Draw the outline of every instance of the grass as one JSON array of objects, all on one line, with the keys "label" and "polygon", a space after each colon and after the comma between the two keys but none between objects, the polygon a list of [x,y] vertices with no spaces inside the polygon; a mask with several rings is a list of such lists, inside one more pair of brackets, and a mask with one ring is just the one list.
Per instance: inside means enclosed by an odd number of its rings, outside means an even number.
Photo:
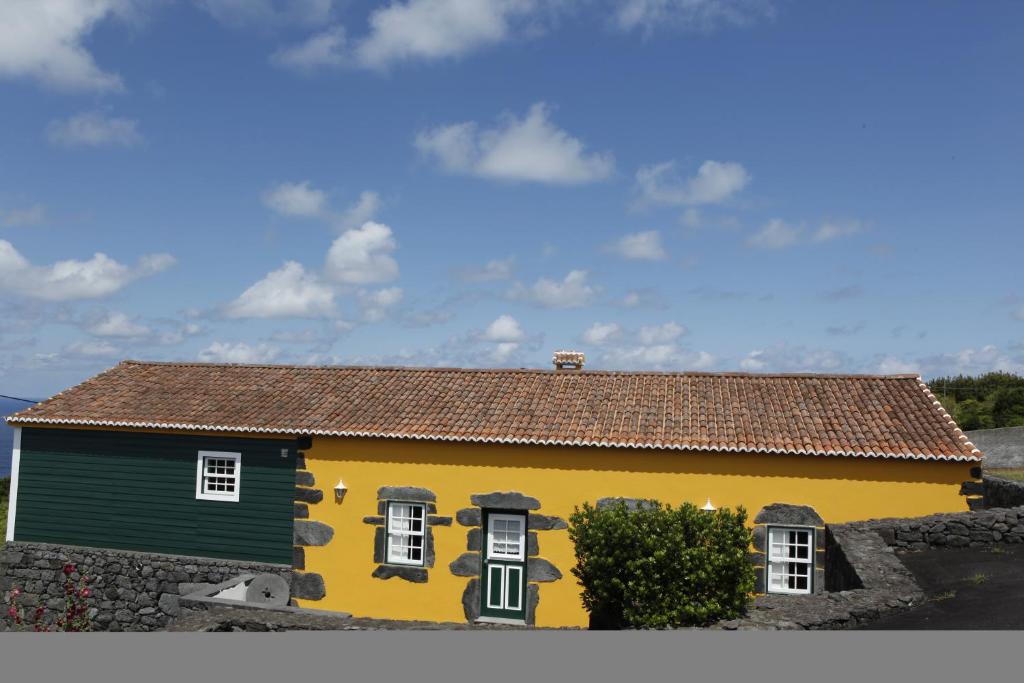
[{"label": "grass", "polygon": [[951,589],[935,596],[933,599],[935,601],[941,601],[951,599],[956,597],[956,591]]},{"label": "grass", "polygon": [[988,579],[987,575],[983,573],[976,573],[969,579],[976,585],[980,585],[985,583]]},{"label": "grass", "polygon": [[996,476],[1017,481],[1024,481],[1024,468],[1010,468],[1006,469],[994,469],[986,470],[990,473]]},{"label": "grass", "polygon": [[10,482],[10,478],[5,477],[0,479],[0,528],[6,528],[6,523],[8,508],[8,497]]}]

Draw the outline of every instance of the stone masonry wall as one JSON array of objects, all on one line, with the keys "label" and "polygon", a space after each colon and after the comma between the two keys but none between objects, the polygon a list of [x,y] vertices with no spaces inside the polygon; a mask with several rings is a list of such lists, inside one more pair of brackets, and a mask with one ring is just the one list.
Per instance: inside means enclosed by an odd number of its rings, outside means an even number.
[{"label": "stone masonry wall", "polygon": [[[66,563],[76,564],[81,574],[91,577],[92,596],[87,599],[93,629],[100,631],[143,631],[160,630],[179,613],[179,596],[191,592],[201,584],[218,584],[240,573],[270,573],[279,575],[291,584],[292,570],[291,566],[260,563],[34,543],[8,542],[0,552],[0,592],[5,593],[15,586],[24,591],[19,600],[29,619],[39,604],[49,608],[44,620],[53,621],[53,615],[63,610],[65,577],[62,570]],[[10,627],[0,618],[0,632]]]},{"label": "stone masonry wall", "polygon": [[985,508],[1007,508],[1024,506],[1024,482],[1011,480],[989,474],[985,474],[983,478],[983,485]]},{"label": "stone masonry wall", "polygon": [[936,514],[918,518],[900,519],[879,519],[853,523],[849,526],[875,531],[891,546],[897,549],[917,550],[933,547],[976,547],[1002,543],[1015,544],[1024,542],[1024,507],[987,509],[956,513]]}]

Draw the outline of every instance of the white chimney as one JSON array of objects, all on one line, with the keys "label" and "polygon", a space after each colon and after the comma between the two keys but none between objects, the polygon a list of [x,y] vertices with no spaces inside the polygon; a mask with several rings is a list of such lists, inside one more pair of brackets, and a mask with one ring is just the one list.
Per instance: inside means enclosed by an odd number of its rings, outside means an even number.
[{"label": "white chimney", "polygon": [[582,371],[585,360],[585,356],[583,352],[564,350],[559,350],[554,353],[552,361],[556,371]]}]

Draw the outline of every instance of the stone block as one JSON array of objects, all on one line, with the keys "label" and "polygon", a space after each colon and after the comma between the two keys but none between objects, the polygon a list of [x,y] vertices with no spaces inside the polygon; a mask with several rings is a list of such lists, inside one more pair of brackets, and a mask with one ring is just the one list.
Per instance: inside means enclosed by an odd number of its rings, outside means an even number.
[{"label": "stone block", "polygon": [[469,577],[479,577],[481,573],[481,557],[479,552],[466,552],[448,564],[450,572],[456,576]]},{"label": "stone block", "polygon": [[531,513],[528,517],[528,529],[535,530],[563,530],[568,528],[566,521],[560,517],[543,515],[535,513]]},{"label": "stone block", "polygon": [[428,580],[428,574],[427,570],[421,567],[394,565],[379,565],[372,573],[373,577],[385,580],[396,577],[415,583],[426,583]]},{"label": "stone block", "polygon": [[293,554],[292,569],[305,569],[305,561],[304,548],[299,546],[293,546]]},{"label": "stone block", "polygon": [[158,605],[160,610],[169,616],[178,616],[180,608],[179,603],[179,596],[167,593],[163,593],[158,600]]},{"label": "stone block", "polygon": [[314,504],[321,502],[324,496],[322,490],[296,487],[294,497],[296,501]]},{"label": "stone block", "polygon": [[558,580],[562,578],[562,574],[559,569],[547,560],[542,558],[532,558],[527,563],[527,580],[530,582],[550,582]]},{"label": "stone block", "polygon": [[465,508],[461,509],[456,512],[456,520],[461,526],[476,527],[481,526],[481,512],[480,508],[473,507],[475,508]]},{"label": "stone block", "polygon": [[383,486],[378,489],[378,499],[383,500],[408,501],[411,502],[436,502],[436,496],[434,492],[422,487],[406,486]]},{"label": "stone block", "polygon": [[309,509],[307,504],[303,503],[296,502],[294,505],[293,517],[297,519],[305,519],[309,517]]},{"label": "stone block", "polygon": [[323,546],[330,542],[334,534],[333,528],[328,525],[321,522],[296,520],[294,523],[294,544],[306,546]]},{"label": "stone block", "polygon": [[524,510],[538,510],[541,506],[537,499],[518,492],[511,492],[496,492],[481,494],[472,494],[470,498],[472,504],[480,508]]},{"label": "stone block", "polygon": [[292,572],[291,593],[292,596],[299,599],[314,600],[319,600],[326,596],[326,592],[324,582],[321,574],[311,573],[296,572]]},{"label": "stone block", "polygon": [[768,524],[814,526],[819,527],[825,523],[812,507],[804,505],[796,505],[784,503],[773,503],[762,508],[754,518],[754,524]]},{"label": "stone block", "polygon": [[295,476],[295,482],[296,486],[311,487],[315,486],[315,478],[312,472],[305,471],[296,471]]}]

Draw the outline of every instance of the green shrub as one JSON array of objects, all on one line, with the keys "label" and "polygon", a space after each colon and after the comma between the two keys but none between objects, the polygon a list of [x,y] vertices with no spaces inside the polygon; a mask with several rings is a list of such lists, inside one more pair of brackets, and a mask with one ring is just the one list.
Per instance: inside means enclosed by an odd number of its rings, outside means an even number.
[{"label": "green shrub", "polygon": [[754,571],[749,559],[751,532],[745,527],[746,513],[742,506],[734,512],[726,508],[706,513],[688,502],[677,508],[649,500],[632,511],[621,501],[599,510],[587,503],[576,508],[570,519],[569,534],[575,545],[576,565],[572,571],[583,588],[582,601],[591,616],[591,626],[595,628],[668,628],[706,625],[722,619],[736,618],[742,613],[754,588]]}]

